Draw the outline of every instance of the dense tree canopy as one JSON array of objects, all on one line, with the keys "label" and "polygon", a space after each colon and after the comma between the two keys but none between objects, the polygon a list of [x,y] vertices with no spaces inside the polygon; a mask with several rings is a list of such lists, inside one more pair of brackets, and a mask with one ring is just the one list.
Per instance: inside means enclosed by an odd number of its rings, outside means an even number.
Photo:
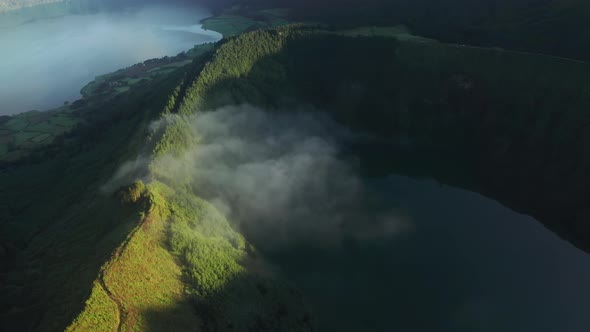
[{"label": "dense tree canopy", "polygon": [[590,2],[582,0],[484,0],[480,1],[462,0],[274,0],[232,0],[242,5],[263,7],[282,6],[293,8],[292,16],[297,19],[316,21],[339,25],[353,26],[357,25],[388,25],[405,24],[418,34],[450,42],[499,47],[568,57],[586,60],[590,58],[590,27],[587,23],[590,16]]}]

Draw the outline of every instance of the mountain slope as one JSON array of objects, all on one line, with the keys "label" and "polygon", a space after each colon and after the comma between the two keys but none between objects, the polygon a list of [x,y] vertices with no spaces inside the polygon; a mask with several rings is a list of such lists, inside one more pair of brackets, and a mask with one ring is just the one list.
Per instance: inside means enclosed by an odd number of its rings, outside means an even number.
[{"label": "mountain slope", "polygon": [[[34,159],[6,165],[0,174],[3,185],[1,193],[6,202],[0,224],[3,236],[0,242],[3,267],[0,280],[3,293],[0,322],[3,329],[54,331],[61,330],[71,322],[70,330],[161,330],[165,327],[189,331],[199,326],[205,329],[253,328],[257,330],[302,329],[313,323],[299,293],[290,285],[272,277],[250,272],[246,265],[260,266],[254,252],[213,207],[184,189],[181,182],[163,184],[157,180],[159,172],[151,170],[151,150],[155,147],[163,153],[168,148],[161,144],[173,127],[163,122],[160,128],[155,121],[175,108],[176,99],[184,96],[183,77],[197,75],[207,56],[195,60],[192,67],[184,67],[153,83],[135,88],[104,105],[109,108],[94,122],[69,135],[70,140],[61,140],[62,147],[48,146],[60,152],[46,161]],[[191,143],[186,136],[172,144],[178,148],[181,142]],[[136,165],[132,172],[125,172],[121,165]],[[134,179],[150,180],[145,187]],[[253,308],[246,316],[243,308]],[[276,313],[277,308],[288,312]]]},{"label": "mountain slope", "polygon": [[389,26],[403,24],[408,26],[418,34],[443,41],[464,44],[520,50],[586,60],[590,59],[589,28],[587,21],[590,14],[590,4],[584,0],[484,0],[480,1],[462,0],[342,0],[305,1],[283,0],[237,0],[236,3],[267,8],[285,6],[293,9],[292,16],[295,20],[320,22],[347,27],[367,25]]},{"label": "mountain slope", "polygon": [[[482,192],[501,200],[513,208],[533,215],[567,239],[587,250],[590,242],[584,227],[584,201],[587,179],[576,172],[564,172],[565,169],[587,170],[587,160],[576,158],[587,143],[579,136],[583,131],[577,124],[587,122],[586,107],[590,101],[582,96],[588,87],[585,78],[590,69],[586,63],[531,54],[439,43],[421,38],[408,38],[408,33],[400,29],[331,31],[304,27],[291,27],[253,32],[225,41],[206,65],[187,77],[165,113],[172,113],[152,137],[154,141],[149,167],[151,176],[173,188],[193,188],[179,192],[182,201],[200,191],[189,169],[171,172],[166,161],[170,155],[181,159],[185,150],[198,143],[190,128],[191,114],[233,105],[248,103],[278,112],[311,104],[317,109],[329,112],[336,120],[354,130],[369,133],[371,139],[353,144],[348,149],[361,157],[365,172],[371,175],[395,171],[409,174],[435,176],[446,182]],[[227,307],[234,292],[244,292],[245,283],[215,301],[205,295],[205,307],[197,306],[198,315],[209,319],[204,329],[224,329],[221,324],[233,316]],[[217,258],[218,262],[227,262],[227,267],[203,266],[196,259],[194,271],[233,271],[231,260]],[[201,301],[208,282],[197,276],[194,296]],[[288,326],[306,326],[309,315],[298,312]],[[229,319],[231,326],[255,326],[247,320]],[[200,243],[205,240],[196,235],[186,243]],[[208,249],[201,260],[219,255]],[[260,294],[255,291],[247,297],[254,302]],[[266,317],[264,328],[277,321]],[[215,303],[213,313],[202,316],[202,312],[211,313],[211,303]],[[285,326],[281,325],[271,328],[278,331]],[[294,303],[292,298],[282,303]],[[192,211],[188,216],[199,215]]]},{"label": "mountain slope", "polygon": [[[0,171],[0,178],[3,184],[0,193],[3,202],[0,223],[0,243],[2,247],[0,283],[3,292],[0,321],[5,330],[28,330],[32,329],[51,330],[60,330],[74,317],[89,289],[86,285],[90,285],[102,263],[136,225],[140,209],[122,205],[116,197],[102,193],[102,188],[123,161],[138,153],[142,147],[146,126],[157,113],[157,106],[167,99],[152,93],[148,91],[135,90],[104,105],[101,114],[89,125],[82,126],[45,150],[51,151],[42,159],[23,160],[21,164],[7,165]],[[167,79],[150,86],[155,91],[171,91],[179,77],[172,75]]]},{"label": "mountain slope", "polygon": [[590,231],[585,224],[588,214],[584,200],[589,189],[586,124],[590,123],[588,114],[589,64],[554,57],[442,43],[413,36],[403,29],[379,29],[331,30],[302,26],[256,31],[222,41],[215,50],[147,88],[131,90],[111,106],[112,118],[66,145],[64,153],[50,160],[2,170],[4,213],[0,224],[3,297],[1,321],[5,330],[59,330],[69,325],[68,330],[195,330],[314,330],[314,318],[298,290],[267,266],[263,258],[225,216],[203,198],[190,164],[172,165],[169,159],[182,160],[187,150],[199,146],[198,134],[191,127],[192,115],[230,105],[251,104],[276,112],[303,106],[327,112],[341,124],[367,137],[346,146],[348,152],[360,157],[362,169],[369,175],[393,172],[430,176],[492,196],[519,211],[529,213],[577,246],[590,251]]},{"label": "mountain slope", "polygon": [[253,32],[231,40],[219,49],[214,59],[194,82],[179,110],[183,113],[219,107],[228,103],[250,103],[278,109],[292,107],[289,103],[310,103],[328,112],[345,125],[377,135],[378,141],[360,150],[369,151],[371,145],[391,149],[390,155],[401,153],[399,158],[367,159],[367,167],[374,170],[401,167],[409,157],[430,160],[430,165],[413,165],[406,171],[415,172],[418,167],[424,173],[450,179],[453,183],[491,195],[515,209],[532,215],[581,248],[590,250],[590,233],[584,221],[587,216],[584,200],[588,178],[584,175],[590,161],[585,156],[588,143],[585,127],[590,119],[586,111],[590,100],[586,97],[589,87],[586,78],[590,69],[586,63],[539,55],[415,40],[398,41],[395,36],[359,38],[344,36],[339,32],[303,28]]}]

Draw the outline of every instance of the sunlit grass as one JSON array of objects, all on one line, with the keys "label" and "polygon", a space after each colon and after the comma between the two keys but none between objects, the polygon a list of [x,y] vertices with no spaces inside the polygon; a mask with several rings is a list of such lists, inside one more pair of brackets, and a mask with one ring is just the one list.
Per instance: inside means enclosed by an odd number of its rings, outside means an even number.
[{"label": "sunlit grass", "polygon": [[66,330],[67,332],[74,331],[116,331],[119,325],[119,310],[117,304],[112,300],[98,281],[95,281],[92,290],[91,297],[87,300],[84,313],[77,318]]},{"label": "sunlit grass", "polygon": [[[104,292],[93,292],[84,310],[70,327],[71,332],[84,330],[84,326],[80,322],[95,322],[95,330],[117,330],[112,328],[114,321],[120,321],[121,328],[126,331],[135,331],[158,330],[153,327],[158,325],[158,321],[167,321],[168,327],[174,330],[175,323],[184,326],[188,324],[198,324],[198,319],[190,309],[183,296],[183,284],[181,280],[181,270],[174,258],[165,247],[165,225],[166,215],[160,215],[159,211],[166,211],[153,204],[152,212],[147,215],[136,229],[132,231],[128,238],[115,252],[109,262],[104,265],[95,285],[101,284],[106,288]],[[98,315],[103,318],[106,307],[112,307],[111,303],[115,303],[117,310],[117,319],[99,320],[93,317]],[[103,301],[106,293],[110,302]],[[169,323],[166,317],[175,317]],[[159,317],[155,323],[153,316]]]}]

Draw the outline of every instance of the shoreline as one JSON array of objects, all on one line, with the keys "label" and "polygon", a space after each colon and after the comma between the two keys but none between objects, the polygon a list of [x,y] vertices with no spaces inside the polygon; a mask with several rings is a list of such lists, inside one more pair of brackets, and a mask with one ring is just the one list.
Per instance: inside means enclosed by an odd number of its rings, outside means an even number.
[{"label": "shoreline", "polygon": [[[196,24],[189,27],[199,26],[203,31],[205,36],[219,37],[218,41],[228,37],[235,36],[255,28],[273,27],[289,23],[282,18],[281,14],[265,11],[267,12],[266,22],[249,17],[249,13],[241,13],[245,16],[240,16],[233,13],[229,14],[225,12],[200,19]],[[146,59],[142,62],[137,63],[111,71],[100,73],[96,75],[94,80],[89,81],[80,87],[78,99],[70,100],[69,103],[73,103],[80,100],[84,99],[84,95],[81,91],[101,77],[114,74],[118,72],[150,60],[159,60],[176,56],[178,55],[169,55],[164,57]],[[0,117],[15,117],[32,112],[46,112],[55,111],[61,109],[65,105],[58,105],[54,107],[44,108],[37,108],[10,114],[6,114],[0,115]],[[68,15],[77,15],[82,13],[68,12],[60,15],[49,16],[30,20],[20,25],[28,24],[37,20],[44,19],[51,19]],[[24,8],[15,11],[27,10],[33,8],[67,4],[71,2],[60,2]],[[191,51],[194,47],[182,51],[181,53]],[[187,30],[186,31],[197,34],[196,32]],[[212,36],[215,34],[219,34],[219,36]],[[4,13],[0,13],[1,18]],[[197,46],[203,44],[194,44]]]},{"label": "shoreline", "polygon": [[74,129],[78,124],[87,121],[86,112],[92,112],[98,103],[107,103],[113,99],[125,94],[133,88],[141,88],[141,84],[151,84],[150,81],[157,81],[180,68],[191,64],[193,59],[213,49],[220,40],[249,31],[266,28],[270,28],[290,23],[271,12],[265,17],[253,17],[259,12],[252,12],[244,16],[228,15],[224,13],[203,18],[196,23],[187,27],[180,27],[171,26],[170,29],[179,29],[193,33],[194,28],[198,27],[202,30],[201,34],[208,36],[216,35],[215,41],[203,42],[194,46],[175,55],[149,59],[112,71],[96,75],[94,79],[81,86],[78,91],[79,97],[65,102],[54,107],[33,109],[6,115],[0,115],[0,144],[0,161],[7,162],[16,161],[26,156],[33,150],[51,144],[57,137]]}]

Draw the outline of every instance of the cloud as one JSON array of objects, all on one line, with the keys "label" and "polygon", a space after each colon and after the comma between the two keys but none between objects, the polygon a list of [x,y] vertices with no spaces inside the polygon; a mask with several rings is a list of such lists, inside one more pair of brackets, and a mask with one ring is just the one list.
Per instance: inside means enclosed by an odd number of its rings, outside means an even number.
[{"label": "cloud", "polygon": [[[373,209],[369,192],[351,164],[344,161],[342,146],[361,137],[336,123],[323,113],[314,110],[266,111],[246,105],[220,108],[214,111],[196,113],[187,119],[193,136],[197,138],[198,143],[186,150],[182,156],[165,155],[154,161],[160,169],[165,169],[167,174],[188,181],[194,193],[210,201],[235,224],[238,229],[260,248],[268,250],[280,250],[304,243],[325,248],[335,248],[341,245],[345,239],[369,240],[376,237],[390,236],[410,230],[411,226],[407,220],[391,211]],[[123,165],[113,180],[124,179],[144,166],[146,158],[141,158],[134,162]],[[165,118],[151,126],[156,128],[175,119]]]},{"label": "cloud", "polygon": [[118,169],[108,182],[101,186],[100,191],[104,194],[111,194],[121,187],[132,184],[135,181],[139,179],[143,179],[147,173],[147,167],[149,164],[149,158],[140,156],[134,160],[126,162],[118,168]]}]

